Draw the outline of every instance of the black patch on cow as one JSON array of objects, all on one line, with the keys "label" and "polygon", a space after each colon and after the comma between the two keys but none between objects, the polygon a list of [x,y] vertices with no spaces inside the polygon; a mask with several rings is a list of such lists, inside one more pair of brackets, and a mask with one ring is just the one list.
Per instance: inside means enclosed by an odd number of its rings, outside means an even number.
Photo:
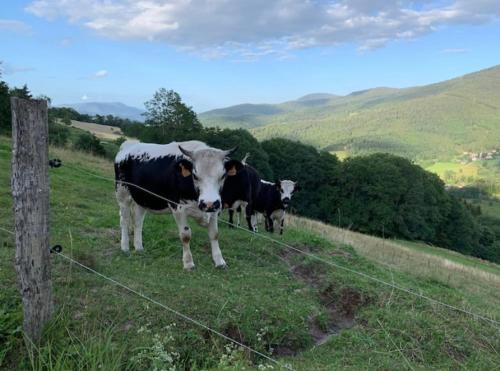
[{"label": "black patch on cow", "polygon": [[270,216],[274,211],[280,209],[284,209],[279,188],[280,186],[276,184],[261,183],[260,191],[257,196],[254,205],[254,210],[258,212],[262,213],[266,216]]},{"label": "black patch on cow", "polygon": [[261,184],[261,178],[255,169],[249,165],[244,165],[240,162],[235,160],[228,160],[225,165],[227,170],[233,166],[237,166],[238,162],[241,166],[235,176],[227,176],[222,189],[221,194],[223,205],[227,204],[230,209],[236,201],[242,201],[247,202],[246,215],[250,230],[251,228],[250,221],[250,217],[254,212],[253,204],[260,190]]},{"label": "black patch on cow", "polygon": [[[129,156],[120,163],[115,163],[115,175],[116,179],[137,185],[143,188],[175,203],[185,200],[196,200],[198,196],[193,181],[192,176],[183,177],[181,171],[180,162],[184,163],[192,169],[192,165],[190,161],[167,155],[167,156],[150,159],[140,159]],[[124,184],[128,189],[133,199],[138,205],[151,210],[163,210],[168,208],[168,202],[156,196],[131,185]]]}]

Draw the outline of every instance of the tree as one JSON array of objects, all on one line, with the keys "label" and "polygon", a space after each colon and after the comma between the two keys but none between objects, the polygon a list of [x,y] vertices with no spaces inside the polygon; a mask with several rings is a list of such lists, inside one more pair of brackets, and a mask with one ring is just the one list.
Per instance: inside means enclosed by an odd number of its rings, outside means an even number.
[{"label": "tree", "polygon": [[32,99],[32,95],[28,88],[26,84],[21,88],[14,88],[10,91],[10,95],[13,97],[16,97],[26,99]]},{"label": "tree", "polygon": [[[11,128],[11,114],[10,99],[9,88],[6,82],[0,80],[0,133],[8,133]],[[0,77],[1,79],[1,74]]]},{"label": "tree", "polygon": [[286,179],[298,181],[301,190],[293,197],[292,205],[301,215],[320,219],[326,222],[334,222],[337,214],[338,198],[338,186],[340,167],[337,157],[327,152],[319,152],[311,146],[285,139],[276,138],[262,142],[262,147],[267,153],[269,157],[269,163],[274,174],[274,179],[268,179],[274,181]]},{"label": "tree", "polygon": [[271,168],[269,165],[269,159],[268,155],[264,150],[259,142],[247,131],[243,129],[238,129],[234,130],[230,129],[207,128],[202,132],[200,132],[201,136],[195,136],[191,139],[199,139],[216,148],[225,149],[233,148],[237,146],[238,150],[232,155],[232,158],[240,160],[249,152],[250,155],[247,162],[257,170],[263,179],[273,179],[273,173]]},{"label": "tree", "polygon": [[49,120],[49,142],[51,145],[60,146],[65,146],[69,138],[70,134],[69,130],[68,128],[64,126],[59,124],[52,120]]},{"label": "tree", "polygon": [[179,131],[190,132],[198,132],[202,130],[202,126],[198,120],[195,112],[189,107],[183,103],[179,94],[172,90],[168,90],[161,88],[154,94],[153,98],[145,103],[146,111],[145,115],[147,119],[146,123],[150,125],[160,127],[162,131],[162,135],[166,136],[169,130],[174,133]]}]

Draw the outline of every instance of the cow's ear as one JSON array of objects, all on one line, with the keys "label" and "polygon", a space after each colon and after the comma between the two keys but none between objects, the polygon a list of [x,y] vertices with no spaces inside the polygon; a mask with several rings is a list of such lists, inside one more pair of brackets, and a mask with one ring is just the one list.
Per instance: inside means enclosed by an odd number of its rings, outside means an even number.
[{"label": "cow's ear", "polygon": [[232,159],[225,162],[224,165],[227,175],[228,176],[234,176],[244,167],[243,163],[237,160],[234,160]]},{"label": "cow's ear", "polygon": [[192,175],[192,173],[193,165],[191,161],[184,159],[182,159],[177,162],[177,169],[182,176],[183,177],[188,177]]},{"label": "cow's ear", "polygon": [[279,179],[275,181],[275,186],[278,190],[279,191],[281,192],[281,179],[280,181]]},{"label": "cow's ear", "polygon": [[294,185],[294,192],[300,191],[301,189],[301,188],[298,182],[295,182]]}]

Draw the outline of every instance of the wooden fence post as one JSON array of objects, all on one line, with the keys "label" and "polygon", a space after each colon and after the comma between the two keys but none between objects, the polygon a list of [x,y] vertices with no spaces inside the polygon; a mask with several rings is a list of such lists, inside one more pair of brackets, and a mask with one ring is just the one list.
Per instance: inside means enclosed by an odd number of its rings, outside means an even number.
[{"label": "wooden fence post", "polygon": [[25,335],[33,342],[37,342],[40,338],[43,326],[51,318],[53,310],[53,304],[48,230],[49,214],[48,148],[48,129],[47,102],[43,100],[28,100],[17,98],[11,98],[12,122],[12,172],[11,185],[14,203],[16,252],[15,263],[23,305],[23,324]]}]

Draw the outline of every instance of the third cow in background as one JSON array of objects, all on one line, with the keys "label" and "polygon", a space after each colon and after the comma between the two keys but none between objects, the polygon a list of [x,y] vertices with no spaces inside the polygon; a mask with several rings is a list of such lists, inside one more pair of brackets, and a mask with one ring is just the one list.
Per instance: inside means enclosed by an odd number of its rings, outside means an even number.
[{"label": "third cow in background", "polygon": [[[280,234],[283,234],[285,212],[288,208],[290,204],[292,196],[299,188],[298,183],[290,180],[280,180],[274,183],[262,180],[261,181],[261,187],[253,206],[255,211],[262,213],[264,215],[266,231],[273,233],[274,231],[274,222],[278,223],[280,230]],[[256,217],[254,216],[252,223],[256,225]]]}]

